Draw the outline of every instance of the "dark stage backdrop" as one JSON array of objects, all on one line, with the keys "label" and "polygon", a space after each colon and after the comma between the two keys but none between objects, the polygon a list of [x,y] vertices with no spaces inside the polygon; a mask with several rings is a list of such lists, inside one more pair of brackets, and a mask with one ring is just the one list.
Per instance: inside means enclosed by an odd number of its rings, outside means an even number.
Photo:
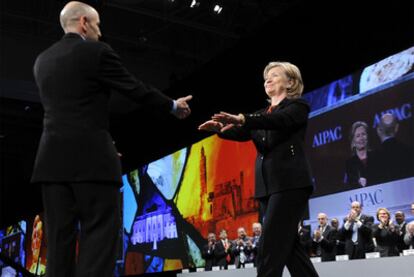
[{"label": "dark stage backdrop", "polygon": [[[226,229],[230,239],[235,239],[237,228],[243,226],[251,236],[252,224],[258,220],[257,205],[254,199],[254,163],[256,152],[252,142],[240,143],[222,140],[214,135],[156,161],[134,170],[124,175],[121,191],[123,202],[123,227],[120,231],[121,241],[116,272],[116,276],[175,270],[192,267],[204,267],[200,251],[209,232],[219,233],[220,229]],[[309,215],[308,224],[315,225],[318,212],[325,212],[330,217],[343,218],[348,212],[350,204],[354,199],[362,202],[366,213],[375,214],[377,207],[388,207],[393,213],[396,209],[405,211],[410,220],[410,204],[414,202],[414,171],[410,170],[391,177],[384,177],[378,166],[384,164],[397,172],[398,163],[388,163],[379,153],[380,143],[376,130],[380,116],[387,112],[394,113],[400,125],[395,139],[405,146],[407,159],[413,159],[414,137],[413,107],[414,103],[414,46],[305,95],[312,108],[306,140],[307,151],[313,172],[315,191],[309,203]],[[10,254],[15,261],[30,269],[44,270],[47,243],[44,239],[42,217],[38,216],[19,223],[0,232],[1,252]],[[350,182],[345,163],[352,157],[350,142],[350,128],[355,121],[364,121],[368,126],[369,153],[367,163],[372,170],[370,175],[365,176],[366,186]]]}]

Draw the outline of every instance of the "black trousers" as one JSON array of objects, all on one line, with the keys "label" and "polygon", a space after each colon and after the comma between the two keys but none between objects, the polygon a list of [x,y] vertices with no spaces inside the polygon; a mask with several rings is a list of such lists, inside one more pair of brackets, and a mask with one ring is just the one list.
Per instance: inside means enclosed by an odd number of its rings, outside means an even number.
[{"label": "black trousers", "polygon": [[[100,277],[113,276],[115,265],[121,219],[120,214],[120,196],[118,184],[98,183],[91,183],[73,183],[43,184],[42,192],[46,224],[47,248],[47,256],[46,277],[87,277]],[[76,242],[79,236],[79,252],[76,260]]]},{"label": "black trousers", "polygon": [[263,215],[263,228],[262,235],[259,242],[257,269],[258,277],[277,277],[282,276],[284,268],[286,265],[292,277],[316,277],[318,275],[309,257],[301,245],[298,234],[298,222],[302,219],[310,194],[310,189],[296,189],[273,194],[265,198],[259,199],[260,207],[260,214]]}]

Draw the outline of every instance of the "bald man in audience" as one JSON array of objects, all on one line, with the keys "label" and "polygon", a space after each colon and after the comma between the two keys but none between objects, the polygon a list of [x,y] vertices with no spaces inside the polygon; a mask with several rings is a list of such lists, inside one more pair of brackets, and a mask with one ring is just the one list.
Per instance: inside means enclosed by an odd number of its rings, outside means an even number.
[{"label": "bald man in audience", "polygon": [[349,255],[349,259],[360,259],[365,258],[365,254],[374,251],[374,246],[372,238],[372,226],[374,221],[374,217],[362,214],[362,207],[361,202],[355,201],[351,203],[351,209],[341,229],[341,233],[343,237],[345,244],[345,254]]},{"label": "bald man in audience", "polygon": [[383,183],[409,177],[414,176],[414,160],[412,148],[399,141],[396,136],[399,129],[399,125],[397,117],[390,113],[384,113],[381,117],[376,130],[379,138],[381,142],[381,146],[377,150],[375,156],[375,163],[379,165],[376,167],[377,183]]},{"label": "bald man in audience", "polygon": [[261,223],[256,222],[252,224],[252,227],[253,235],[248,243],[248,247],[251,249],[250,254],[248,261],[251,262],[253,262],[255,266],[257,263],[257,256],[260,238],[262,233],[262,227]]},{"label": "bald man in audience", "polygon": [[213,233],[209,233],[207,239],[207,244],[203,246],[201,253],[202,257],[205,261],[205,271],[211,271],[213,266],[216,266],[216,263],[214,253],[216,241],[216,235]]},{"label": "bald man in audience", "polygon": [[252,249],[251,239],[247,235],[244,227],[239,227],[237,231],[238,237],[237,239],[233,241],[232,252],[232,254],[235,260],[235,264],[237,268],[239,268],[244,267],[246,263],[250,262],[249,259]]},{"label": "bald man in audience", "polygon": [[312,244],[313,253],[320,257],[322,261],[334,261],[336,254],[336,243],[337,231],[328,224],[328,216],[324,213],[319,213],[317,218],[319,223],[318,227],[314,230]]}]

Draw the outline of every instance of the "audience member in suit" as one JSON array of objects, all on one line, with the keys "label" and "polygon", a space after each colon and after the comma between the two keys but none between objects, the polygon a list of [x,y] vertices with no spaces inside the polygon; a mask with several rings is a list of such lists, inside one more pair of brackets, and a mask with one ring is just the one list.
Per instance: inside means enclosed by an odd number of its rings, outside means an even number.
[{"label": "audience member in suit", "polygon": [[232,254],[234,258],[234,263],[238,269],[239,268],[244,267],[245,264],[249,262],[249,257],[251,253],[251,246],[252,246],[251,242],[251,238],[248,237],[244,228],[243,227],[239,227],[237,231],[238,235],[238,238],[233,242],[232,249]]},{"label": "audience member in suit", "polygon": [[295,65],[287,62],[271,62],[265,68],[263,74],[265,91],[269,99],[270,106],[251,114],[231,114],[223,112],[213,115],[212,119],[200,125],[198,130],[215,131],[221,138],[238,141],[253,141],[257,151],[257,156],[255,166],[255,198],[259,200],[260,214],[264,216],[259,220],[263,225],[263,231],[260,241],[258,256],[257,273],[259,277],[275,277],[282,276],[285,265],[292,276],[314,276],[318,275],[310,259],[301,246],[297,232],[297,224],[303,216],[306,206],[313,189],[313,185],[308,161],[305,152],[304,141],[310,109],[309,105],[301,97],[303,90],[303,83],[300,71]]},{"label": "audience member in suit", "polygon": [[408,244],[407,246],[404,242],[404,236],[405,238],[407,224],[405,220],[405,216],[404,212],[400,211],[396,211],[398,212],[395,212],[395,218],[396,224],[394,224],[398,227],[399,231],[399,236],[397,244],[397,247],[400,253],[404,251],[402,250],[408,249]]},{"label": "audience member in suit", "polygon": [[251,248],[250,255],[248,260],[249,262],[253,262],[256,267],[257,263],[257,256],[260,239],[262,232],[262,227],[261,223],[256,222],[252,224],[253,235],[251,239],[251,242],[249,243]]},{"label": "audience member in suit", "polygon": [[382,115],[379,122],[376,130],[381,143],[381,145],[377,151],[378,170],[376,170],[379,175],[379,182],[383,183],[409,177],[414,176],[414,153],[411,148],[397,140],[396,136],[399,127],[398,120],[392,113],[387,113]]},{"label": "audience member in suit", "polygon": [[208,236],[207,240],[208,240],[207,244],[203,246],[202,253],[202,257],[205,261],[205,270],[207,271],[211,271],[213,266],[216,266],[216,263],[214,253],[216,241],[216,237],[214,233],[209,233]]},{"label": "audience member in suit", "polygon": [[303,221],[300,221],[298,225],[298,230],[299,240],[302,247],[310,258],[310,256],[315,256],[312,252],[312,241],[310,233],[310,226],[303,226]]},{"label": "audience member in suit", "polygon": [[372,252],[374,251],[374,247],[372,239],[372,225],[374,221],[373,217],[361,213],[362,209],[361,205],[358,201],[354,201],[351,205],[351,210],[347,217],[346,216],[345,222],[341,230],[344,239],[345,245],[345,254],[349,255],[350,259],[360,259],[365,258],[365,253]]},{"label": "audience member in suit", "polygon": [[336,218],[332,218],[330,223],[332,228],[332,229],[336,230],[336,255],[341,255],[345,254],[345,245],[343,237],[341,232],[340,231],[339,220]]},{"label": "audience member in suit", "polygon": [[214,254],[216,261],[217,266],[221,268],[227,269],[227,266],[233,262],[232,256],[231,255],[232,243],[227,237],[227,233],[224,229],[220,231],[220,240],[216,242],[214,253]]},{"label": "audience member in suit", "polygon": [[391,215],[389,211],[385,208],[378,208],[376,215],[378,222],[380,223],[373,225],[373,236],[376,246],[374,251],[380,252],[381,257],[395,256],[399,255],[397,244],[399,236],[399,229],[392,223],[391,219]]},{"label": "audience member in suit", "polygon": [[411,221],[411,222],[407,224],[406,231],[404,238],[404,241],[406,245],[407,245],[409,249],[414,249],[414,221]]},{"label": "audience member in suit", "polygon": [[323,213],[318,213],[318,220],[319,224],[313,235],[312,246],[313,252],[317,257],[321,257],[321,261],[334,261],[336,254],[336,240],[337,234],[336,236],[337,231],[331,227],[328,223],[328,219],[327,215]]},{"label": "audience member in suit", "polygon": [[351,128],[351,136],[350,134],[352,156],[346,161],[345,166],[345,170],[344,183],[351,189],[364,187],[370,184],[374,183],[375,169],[371,160],[372,151],[369,148],[368,125],[362,121],[358,121],[354,122]]},{"label": "audience member in suit", "polygon": [[[34,65],[34,75],[44,110],[43,132],[39,144],[31,181],[42,185],[42,191],[48,244],[46,273],[48,277],[75,276],[112,276],[115,266],[121,217],[119,188],[122,182],[120,159],[109,132],[109,112],[108,106],[111,90],[120,92],[142,106],[152,107],[166,114],[171,113],[180,118],[184,118],[191,113],[187,103],[191,96],[174,101],[156,89],[146,85],[132,76],[122,64],[119,57],[109,45],[98,41],[101,35],[99,14],[95,9],[84,3],[73,1],[66,4],[60,14],[60,22],[65,34],[63,38],[41,53],[37,58]],[[76,260],[76,240],[78,222],[80,226],[80,241]]]}]

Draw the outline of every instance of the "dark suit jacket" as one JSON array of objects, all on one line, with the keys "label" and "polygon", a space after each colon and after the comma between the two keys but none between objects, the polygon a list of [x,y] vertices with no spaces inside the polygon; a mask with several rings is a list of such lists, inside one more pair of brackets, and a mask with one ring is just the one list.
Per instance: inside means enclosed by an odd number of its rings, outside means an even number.
[{"label": "dark suit jacket", "polygon": [[[232,242],[229,239],[228,242],[230,245],[226,252],[222,241],[220,240],[219,239],[216,243],[214,251],[214,254],[216,261],[217,266],[223,267],[227,269],[227,265],[232,263],[234,260],[231,254],[231,250],[233,246]],[[231,258],[230,262],[227,262],[226,258],[229,254],[230,260]]]},{"label": "dark suit jacket", "polygon": [[327,225],[322,235],[323,239],[319,242],[312,240],[312,245],[313,253],[317,253],[319,247],[321,252],[320,256],[322,261],[333,261],[335,260],[336,252],[336,245],[337,231],[331,227],[332,226]]},{"label": "dark suit jacket", "polygon": [[400,252],[404,252],[402,251],[409,248],[409,246],[405,244],[404,239],[406,232],[406,228],[407,224],[405,221],[403,224],[398,227],[400,232],[399,235],[397,243],[397,247],[399,251]]},{"label": "dark suit jacket", "polygon": [[377,246],[375,250],[379,252],[380,252],[381,257],[396,256],[400,255],[399,254],[398,248],[397,248],[399,236],[399,228],[397,227],[393,230],[389,228],[384,228],[382,229],[378,228],[379,224],[376,224],[372,227],[373,231],[373,236],[376,240]]},{"label": "dark suit jacket", "polygon": [[377,172],[379,176],[378,177],[378,181],[382,183],[400,179],[409,177],[414,176],[414,157],[413,150],[407,146],[393,138],[389,138],[383,142],[377,152],[377,157],[378,168]]},{"label": "dark suit jacket", "polygon": [[246,236],[243,240],[244,244],[243,246],[238,245],[237,242],[240,239],[235,239],[237,240],[233,241],[231,251],[232,255],[234,258],[234,263],[238,269],[239,268],[240,268],[242,264],[241,263],[240,256],[241,252],[243,252],[245,256],[245,260],[244,260],[243,264],[250,262],[249,258],[252,252],[252,248],[251,247],[247,247],[247,241],[251,240],[252,239]]},{"label": "dark suit jacket", "polygon": [[108,130],[108,103],[111,89],[121,92],[126,96],[139,103],[153,106],[162,111],[168,112],[172,109],[173,101],[155,89],[149,87],[133,77],[122,65],[119,57],[107,44],[100,42],[83,40],[79,34],[69,33],[37,57],[34,67],[34,76],[40,92],[40,96],[44,111],[43,132],[40,141],[31,182],[69,182],[88,181],[121,182],[121,167],[119,158]]},{"label": "dark suit jacket", "polygon": [[311,257],[312,249],[312,240],[310,235],[310,231],[305,227],[302,227],[300,231],[298,232],[299,240],[300,243],[303,248],[309,257],[310,255]]},{"label": "dark suit jacket", "polygon": [[248,262],[253,262],[256,267],[257,263],[257,257],[259,249],[260,236],[256,236],[252,237],[252,246]]},{"label": "dark suit jacket", "polygon": [[211,248],[207,243],[206,245],[204,245],[202,250],[201,253],[202,257],[205,261],[205,270],[207,271],[211,271],[213,266],[216,266],[216,263],[214,253],[215,246],[214,244]]},{"label": "dark suit jacket", "polygon": [[372,226],[375,219],[371,216],[361,214],[360,219],[362,223],[361,227],[358,230],[358,236],[357,245],[354,245],[352,239],[353,227],[352,223],[350,227],[347,231],[343,225],[341,229],[341,234],[344,240],[345,244],[345,254],[349,255],[350,259],[358,259],[365,258],[365,253],[374,251],[374,245],[372,239]]},{"label": "dark suit jacket", "polygon": [[367,186],[378,183],[378,168],[376,165],[376,154],[372,151],[367,151],[367,160],[366,165],[359,159],[357,155],[354,155],[346,161],[345,166],[345,170],[344,183],[349,186],[349,189],[359,188],[363,187],[358,183],[359,178],[362,177],[367,179]]},{"label": "dark suit jacket", "polygon": [[252,140],[255,145],[258,152],[256,160],[255,198],[265,197],[271,194],[287,190],[302,188],[312,187],[312,184],[309,164],[305,156],[304,147],[304,139],[306,131],[308,116],[310,110],[308,105],[303,99],[289,99],[285,98],[271,113],[266,113],[265,109],[252,114],[245,114],[245,124],[240,127],[234,127],[218,135],[222,138],[240,141],[245,141]]}]

